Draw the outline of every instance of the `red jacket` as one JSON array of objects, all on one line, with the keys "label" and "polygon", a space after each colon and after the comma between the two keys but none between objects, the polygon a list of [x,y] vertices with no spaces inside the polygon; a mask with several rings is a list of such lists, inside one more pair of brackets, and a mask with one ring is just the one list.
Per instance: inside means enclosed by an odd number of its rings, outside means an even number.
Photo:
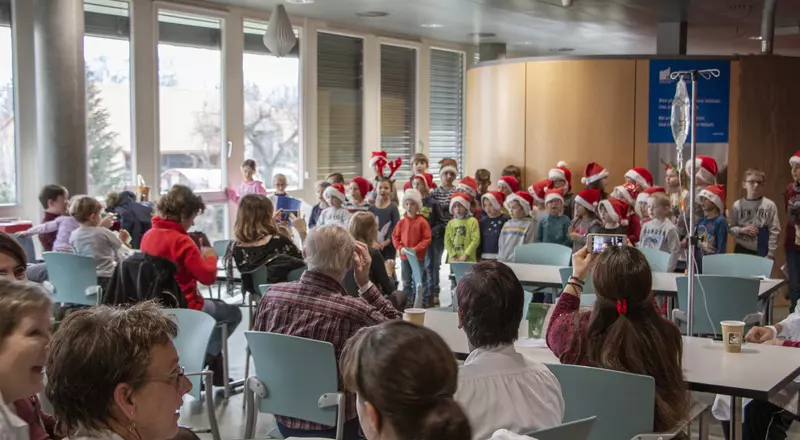
[{"label": "red jacket", "polygon": [[402,252],[402,248],[413,248],[416,253],[418,260],[424,260],[427,250],[431,242],[431,230],[427,219],[419,213],[413,219],[405,215],[396,225],[392,235],[392,241],[394,246],[400,254],[401,260],[407,260],[406,254]]},{"label": "red jacket", "polygon": [[207,285],[212,285],[217,279],[217,259],[212,257],[203,258],[198,247],[179,223],[158,217],[154,217],[152,221],[152,227],[143,237],[141,243],[141,251],[152,256],[168,259],[177,265],[176,280],[184,293],[190,309],[201,310],[205,299],[197,293],[197,282]]}]

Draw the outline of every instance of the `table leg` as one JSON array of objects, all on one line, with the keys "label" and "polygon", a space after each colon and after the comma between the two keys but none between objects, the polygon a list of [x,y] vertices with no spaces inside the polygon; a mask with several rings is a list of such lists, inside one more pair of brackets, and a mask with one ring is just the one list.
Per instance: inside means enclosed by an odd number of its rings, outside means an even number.
[{"label": "table leg", "polygon": [[730,408],[730,436],[731,440],[742,440],[742,400],[740,397],[730,396],[731,401]]}]

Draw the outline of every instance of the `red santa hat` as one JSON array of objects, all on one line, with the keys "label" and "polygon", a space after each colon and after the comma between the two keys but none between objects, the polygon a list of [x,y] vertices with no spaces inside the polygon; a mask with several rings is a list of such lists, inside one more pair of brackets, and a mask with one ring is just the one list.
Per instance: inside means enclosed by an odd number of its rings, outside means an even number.
[{"label": "red santa hat", "polygon": [[590,162],[586,167],[584,171],[584,176],[580,181],[586,185],[588,185],[593,182],[598,181],[609,176],[608,172],[601,164],[594,162]]},{"label": "red santa hat", "polygon": [[545,204],[545,197],[547,188],[551,185],[551,180],[544,179],[535,183],[535,184],[528,188],[528,191],[532,196],[535,202],[539,204]]},{"label": "red santa hat", "polygon": [[632,183],[627,183],[622,185],[616,186],[613,191],[613,197],[626,201],[630,205],[634,205],[638,197],[639,193],[638,189],[636,185]]},{"label": "red santa hat", "polygon": [[408,200],[414,202],[420,207],[422,207],[422,197],[420,192],[412,188],[413,189],[408,189],[404,191],[403,198],[403,203]]},{"label": "red santa hat", "polygon": [[653,178],[651,173],[645,168],[632,168],[626,172],[624,177],[631,179],[644,189],[646,189],[653,186]]},{"label": "red santa hat", "polygon": [[519,189],[519,181],[515,177],[511,176],[503,176],[498,180],[497,185],[502,188],[504,186],[508,188],[512,193],[516,193]]},{"label": "red santa hat", "polygon": [[326,201],[334,197],[338,199],[343,202],[346,202],[346,197],[345,188],[343,184],[336,183],[338,184],[333,184],[327,187],[323,193],[323,195]]},{"label": "red santa hat", "polygon": [[361,196],[365,198],[368,194],[373,189],[373,185],[366,179],[360,176],[357,176],[351,179],[350,183],[354,183],[358,186]]},{"label": "red santa hat", "polygon": [[[402,164],[402,158],[398,157],[395,160],[389,161],[387,152],[383,151],[375,151],[371,153],[370,163],[370,168],[377,167],[379,176],[384,177],[391,178],[400,167]],[[385,168],[388,164],[389,168],[389,174],[385,175]]]},{"label": "red santa hat", "polygon": [[725,186],[721,184],[715,184],[701,190],[697,197],[702,197],[707,199],[711,201],[718,208],[720,212],[725,212],[725,199],[726,195]]},{"label": "red santa hat", "polygon": [[650,196],[657,193],[666,193],[665,188],[658,186],[654,186],[656,187],[651,187],[646,189],[640,193],[637,197],[637,203],[643,203],[647,202]]},{"label": "red santa hat", "polygon": [[407,189],[413,187],[414,181],[419,180],[423,182],[428,190],[431,190],[437,187],[433,181],[433,177],[432,174],[428,173],[423,174],[418,174],[412,177],[411,181],[405,184],[409,187]]},{"label": "red santa hat", "polygon": [[790,159],[789,161],[790,165],[800,165],[800,151],[799,151],[793,155]]},{"label": "red santa hat", "polygon": [[599,206],[604,207],[612,221],[622,226],[628,226],[628,214],[630,210],[630,206],[626,201],[613,198],[608,198],[599,202]]},{"label": "red santa hat", "polygon": [[503,192],[497,191],[490,191],[482,195],[481,199],[482,203],[485,200],[489,200],[490,202],[496,209],[501,210],[506,198]]},{"label": "red santa hat", "polygon": [[567,163],[563,161],[559,161],[555,168],[550,169],[548,173],[548,178],[551,180],[562,180],[566,181],[566,192],[569,192],[571,188],[571,171],[568,167]]},{"label": "red santa hat", "polygon": [[564,195],[563,189],[559,188],[551,188],[546,191],[545,198],[545,204],[553,200],[559,200],[564,201]]},{"label": "red santa hat", "polygon": [[576,195],[574,201],[578,204],[582,206],[586,209],[591,212],[596,213],[596,209],[602,197],[600,190],[587,188],[582,191]]},{"label": "red santa hat", "polygon": [[478,190],[478,186],[477,181],[474,177],[469,176],[462,178],[456,186],[456,191],[465,193],[469,194],[472,198],[476,197]]},{"label": "red santa hat", "polygon": [[462,205],[468,213],[470,210],[470,206],[469,195],[464,193],[457,193],[459,192],[453,194],[450,201],[449,210],[452,215],[454,215],[454,205],[458,204]]},{"label": "red santa hat", "polygon": [[716,182],[716,178],[718,171],[718,166],[716,160],[709,156],[704,156],[697,156],[693,164],[691,160],[687,161],[686,166],[687,172],[691,174],[696,172],[697,176],[707,183],[712,183]]},{"label": "red santa hat", "polygon": [[504,205],[509,212],[511,212],[512,204],[514,202],[518,202],[524,210],[525,216],[529,216],[533,207],[534,200],[532,195],[524,191],[517,191],[507,196]]}]

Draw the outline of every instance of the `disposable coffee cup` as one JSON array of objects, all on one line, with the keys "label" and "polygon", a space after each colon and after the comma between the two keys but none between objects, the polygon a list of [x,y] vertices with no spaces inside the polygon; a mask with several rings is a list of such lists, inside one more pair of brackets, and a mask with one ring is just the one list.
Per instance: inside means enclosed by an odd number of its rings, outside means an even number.
[{"label": "disposable coffee cup", "polygon": [[729,353],[740,353],[743,341],[744,341],[744,333],[745,323],[741,321],[721,321],[721,324],[723,336],[723,340],[725,351]]},{"label": "disposable coffee cup", "polygon": [[426,310],[421,308],[409,308],[404,311],[403,319],[405,320],[421,326],[424,325],[425,317]]}]

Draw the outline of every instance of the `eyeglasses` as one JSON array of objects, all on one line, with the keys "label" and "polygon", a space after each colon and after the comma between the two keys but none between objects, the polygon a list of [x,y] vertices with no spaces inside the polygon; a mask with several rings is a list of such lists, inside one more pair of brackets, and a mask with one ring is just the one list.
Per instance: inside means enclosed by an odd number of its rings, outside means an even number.
[{"label": "eyeglasses", "polygon": [[183,380],[186,376],[185,373],[185,369],[182,365],[177,367],[177,372],[168,375],[162,376],[158,376],[144,379],[138,382],[138,384],[142,384],[150,382],[161,382],[168,383],[174,386],[176,390],[180,390],[182,386]]},{"label": "eyeglasses", "polygon": [[764,181],[754,180],[748,180],[744,183],[751,185],[763,185],[764,183]]}]

